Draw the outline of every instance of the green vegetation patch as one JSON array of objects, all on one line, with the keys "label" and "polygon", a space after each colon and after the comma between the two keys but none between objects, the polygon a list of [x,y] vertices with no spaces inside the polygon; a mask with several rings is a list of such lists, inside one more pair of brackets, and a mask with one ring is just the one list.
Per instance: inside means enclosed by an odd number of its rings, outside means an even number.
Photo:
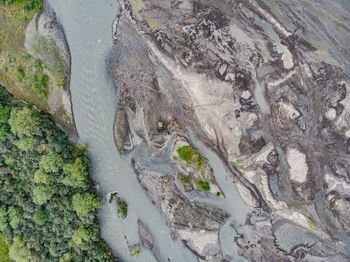
[{"label": "green vegetation patch", "polygon": [[238,159],[237,159],[233,161],[233,164],[236,168],[241,169],[243,165],[242,162],[242,160]]},{"label": "green vegetation patch", "polygon": [[[71,143],[64,134],[47,115],[38,111],[33,107],[15,100],[0,88],[0,153],[0,168],[4,171],[0,173],[0,232],[6,239],[9,245],[9,256],[12,261],[88,261],[92,258],[96,261],[114,261],[112,254],[101,238],[95,212],[101,205],[101,201],[96,195],[88,174],[89,160],[85,153],[85,147]],[[4,244],[0,238],[0,255],[5,257],[6,249]],[[0,261],[7,261],[1,257]]]},{"label": "green vegetation patch", "polygon": [[119,217],[123,219],[125,219],[127,217],[128,209],[128,205],[126,201],[122,200],[119,199],[117,202],[117,212]]},{"label": "green vegetation patch", "polygon": [[203,192],[208,192],[210,191],[210,187],[209,182],[199,179],[196,180],[196,185],[197,189]]},{"label": "green vegetation patch", "polygon": [[141,252],[141,250],[140,246],[136,244],[137,245],[133,245],[129,247],[129,252],[131,256],[139,256]]},{"label": "green vegetation patch", "polygon": [[197,150],[193,148],[189,145],[184,145],[186,146],[179,147],[177,150],[178,155],[180,159],[184,161],[186,164],[187,165],[194,165],[197,170],[199,170],[206,161],[206,159],[199,154],[198,150]]},{"label": "green vegetation patch", "polygon": [[132,8],[132,13],[135,19],[139,21],[143,21],[143,19],[140,13],[144,8],[144,5],[143,0],[130,0],[131,10]]},{"label": "green vegetation patch", "polygon": [[308,217],[307,218],[307,223],[310,229],[315,230],[319,229],[318,228],[315,222],[312,218]]}]

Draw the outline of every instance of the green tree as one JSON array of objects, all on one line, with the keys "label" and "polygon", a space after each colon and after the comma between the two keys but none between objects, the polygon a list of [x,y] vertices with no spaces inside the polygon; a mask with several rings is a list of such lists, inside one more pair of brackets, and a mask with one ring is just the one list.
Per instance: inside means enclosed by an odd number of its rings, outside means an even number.
[{"label": "green tree", "polygon": [[42,205],[46,203],[49,199],[50,200],[54,193],[53,189],[51,187],[43,186],[36,186],[33,191],[33,202],[38,205]]},{"label": "green tree", "polygon": [[71,242],[75,245],[80,245],[85,242],[89,242],[92,238],[93,240],[93,232],[90,230],[82,226],[80,226],[73,234]]},{"label": "green tree", "polygon": [[15,238],[14,236],[13,242],[9,249],[9,255],[10,259],[16,262],[26,262],[30,261],[31,254],[29,249],[26,247],[24,242],[20,237],[16,236]]},{"label": "green tree", "polygon": [[75,161],[74,163],[66,164],[64,167],[64,171],[66,175],[64,179],[63,180],[63,184],[74,187],[81,187],[85,185],[86,185],[86,179],[88,176],[88,172],[87,170],[89,162],[87,158],[85,157],[78,157]]},{"label": "green tree", "polygon": [[28,138],[24,137],[26,138],[22,138],[16,142],[16,146],[22,151],[27,151],[33,149],[35,144],[36,144],[36,140],[32,138]]},{"label": "green tree", "polygon": [[56,153],[52,153],[52,152],[48,154],[43,156],[40,161],[40,167],[44,169],[43,170],[49,173],[52,172],[58,172],[63,166],[64,162],[60,155]]},{"label": "green tree", "polygon": [[50,181],[49,178],[48,174],[43,171],[44,170],[39,169],[39,170],[35,172],[34,177],[34,179],[35,183],[40,184],[48,185]]},{"label": "green tree", "polygon": [[28,137],[35,135],[39,132],[40,126],[40,120],[36,112],[33,110],[29,108],[25,107],[26,108],[15,108],[11,110],[9,121],[8,121],[11,128],[11,131],[15,134],[19,136],[30,136]]},{"label": "green tree", "polygon": [[0,124],[7,124],[10,117],[10,113],[11,111],[9,107],[4,106],[0,106]]},{"label": "green tree", "polygon": [[10,133],[10,127],[8,123],[8,122],[10,115],[10,110],[8,107],[0,106],[0,141],[4,141]]},{"label": "green tree", "polygon": [[40,226],[44,225],[48,217],[46,212],[43,210],[40,210],[36,211],[33,215],[33,221],[38,225],[42,225]]},{"label": "green tree", "polygon": [[78,215],[79,216],[86,216],[93,212],[98,208],[99,208],[101,204],[99,200],[91,194],[90,193],[78,194],[80,193],[73,195],[72,202],[73,208]]},{"label": "green tree", "polygon": [[10,223],[9,223],[12,228],[14,229],[18,228],[19,225],[21,221],[21,217],[19,212],[18,212],[16,208],[12,207],[10,207],[8,211],[8,214]]},{"label": "green tree", "polygon": [[6,124],[0,124],[0,141],[4,141],[8,136],[10,133],[10,126]]},{"label": "green tree", "polygon": [[2,207],[0,209],[0,231],[3,231],[7,226],[7,212],[6,208]]}]

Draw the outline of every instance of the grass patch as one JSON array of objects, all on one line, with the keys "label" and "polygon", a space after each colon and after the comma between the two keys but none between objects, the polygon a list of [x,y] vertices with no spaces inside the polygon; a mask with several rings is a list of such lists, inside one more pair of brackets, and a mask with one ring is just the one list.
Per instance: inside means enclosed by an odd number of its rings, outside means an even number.
[{"label": "grass patch", "polygon": [[4,237],[0,234],[0,261],[3,262],[8,262],[10,261],[9,256],[9,251],[7,242]]},{"label": "grass patch", "polygon": [[210,191],[210,187],[209,182],[199,179],[196,180],[196,185],[197,189],[203,192],[208,192]]},{"label": "grass patch", "polygon": [[34,51],[43,62],[44,67],[54,76],[57,87],[63,87],[65,84],[65,80],[63,72],[63,67],[60,52],[53,39],[42,36],[37,36],[34,43]]},{"label": "grass patch", "polygon": [[183,146],[177,149],[177,152],[180,159],[186,163],[186,165],[191,165],[193,164],[198,171],[206,161],[206,159],[199,154],[198,150],[197,150],[193,148],[189,145],[185,145],[187,146]]}]

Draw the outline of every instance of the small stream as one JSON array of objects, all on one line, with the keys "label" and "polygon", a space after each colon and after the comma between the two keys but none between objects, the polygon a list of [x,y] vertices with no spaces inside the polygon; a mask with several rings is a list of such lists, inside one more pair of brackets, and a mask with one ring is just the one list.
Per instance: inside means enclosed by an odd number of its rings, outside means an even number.
[{"label": "small stream", "polygon": [[[73,110],[80,142],[88,145],[88,152],[91,159],[91,171],[92,177],[96,184],[97,190],[104,198],[104,204],[98,214],[102,236],[113,251],[127,261],[155,261],[155,258],[151,252],[143,249],[139,257],[130,257],[124,234],[130,244],[136,244],[140,242],[138,234],[137,221],[139,217],[149,228],[154,237],[161,261],[176,261],[183,262],[197,261],[196,257],[178,241],[173,241],[165,219],[146,195],[139,183],[128,159],[122,158],[116,149],[113,136],[113,125],[116,108],[116,93],[112,81],[108,79],[105,63],[106,58],[112,46],[112,40],[111,25],[118,7],[115,0],[48,0],[54,10],[65,31],[72,56],[71,87]],[[213,168],[217,180],[227,198],[219,202],[214,199],[205,199],[204,202],[217,205],[231,213],[233,217],[222,228],[220,238],[223,248],[223,253],[234,258],[233,262],[240,260],[234,247],[234,233],[228,226],[232,223],[239,224],[244,223],[244,219],[249,210],[228,178],[225,168],[217,156],[198,142],[194,143],[207,159]],[[108,194],[114,191],[119,193],[128,201],[129,210],[127,218],[123,220],[118,218],[115,204],[109,204],[107,198]]]}]

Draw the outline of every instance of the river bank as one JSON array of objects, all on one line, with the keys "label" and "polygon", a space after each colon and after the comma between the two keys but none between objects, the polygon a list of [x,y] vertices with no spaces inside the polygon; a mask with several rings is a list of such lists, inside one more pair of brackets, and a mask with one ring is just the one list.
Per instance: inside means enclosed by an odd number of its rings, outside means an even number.
[{"label": "river bank", "polygon": [[[1,35],[7,34],[7,37],[1,36],[4,40],[1,44],[1,79],[8,88],[10,92],[18,98],[39,108],[39,109],[52,114],[57,124],[66,131],[72,140],[76,140],[76,134],[71,106],[69,89],[70,67],[70,59],[69,48],[66,43],[64,33],[55,18],[55,14],[50,9],[46,1],[40,2],[41,1],[34,2],[30,5],[26,5],[26,1],[16,1],[7,5],[3,4],[0,7],[0,11],[3,15],[3,26],[1,30]],[[14,31],[12,27],[16,28]]]}]

